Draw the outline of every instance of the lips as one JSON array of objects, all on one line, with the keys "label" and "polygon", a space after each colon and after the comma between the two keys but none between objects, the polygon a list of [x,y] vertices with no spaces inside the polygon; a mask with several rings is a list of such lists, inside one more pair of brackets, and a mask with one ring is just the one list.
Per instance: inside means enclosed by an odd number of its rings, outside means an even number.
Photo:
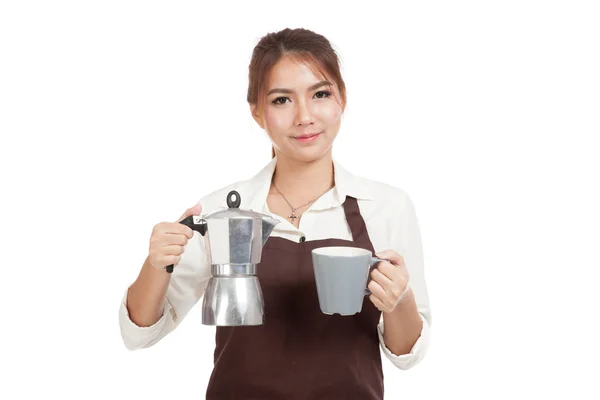
[{"label": "lips", "polygon": [[301,135],[294,137],[297,139],[308,139],[316,136],[320,134],[322,132],[317,132],[319,133],[310,133]]}]

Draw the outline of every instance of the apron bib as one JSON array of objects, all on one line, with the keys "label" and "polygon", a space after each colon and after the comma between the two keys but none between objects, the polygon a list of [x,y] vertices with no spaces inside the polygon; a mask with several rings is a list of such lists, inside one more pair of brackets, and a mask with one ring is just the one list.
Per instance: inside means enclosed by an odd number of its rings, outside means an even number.
[{"label": "apron bib", "polygon": [[383,399],[384,386],[377,327],[381,314],[366,295],[361,312],[352,316],[326,315],[320,310],[310,251],[318,247],[337,246],[359,247],[375,252],[355,198],[347,196],[343,206],[347,222],[352,234],[353,240],[331,239],[297,242],[278,237],[270,237],[263,248],[261,262],[257,266],[257,275],[263,292],[265,321],[262,326],[217,327],[213,369],[206,393],[207,400],[240,399],[272,400],[315,399]]}]

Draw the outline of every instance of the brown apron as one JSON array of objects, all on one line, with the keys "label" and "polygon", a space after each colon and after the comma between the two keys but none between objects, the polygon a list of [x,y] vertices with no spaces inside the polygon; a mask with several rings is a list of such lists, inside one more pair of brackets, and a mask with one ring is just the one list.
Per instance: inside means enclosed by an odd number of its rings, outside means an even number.
[{"label": "brown apron", "polygon": [[343,205],[353,240],[330,239],[294,242],[280,237],[270,237],[264,247],[260,263],[257,267],[257,273],[263,293],[265,318],[264,324],[260,326],[230,327],[217,327],[213,369],[205,397],[210,400],[237,399],[269,400],[274,399],[383,399],[384,386],[377,328],[381,313],[365,296],[362,311],[352,316],[326,315],[320,311],[312,263],[311,252],[315,248],[329,246],[353,246],[374,251],[356,199],[348,196]]}]

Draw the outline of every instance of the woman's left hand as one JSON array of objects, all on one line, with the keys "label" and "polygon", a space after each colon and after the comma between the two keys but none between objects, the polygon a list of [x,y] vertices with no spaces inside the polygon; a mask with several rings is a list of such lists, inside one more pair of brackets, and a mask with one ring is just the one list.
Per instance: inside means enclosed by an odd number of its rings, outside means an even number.
[{"label": "woman's left hand", "polygon": [[391,313],[403,299],[408,291],[409,287],[409,275],[405,265],[403,257],[393,250],[387,250],[374,254],[379,258],[387,260],[389,262],[379,262],[376,268],[371,271],[371,280],[367,287],[371,292],[369,298],[376,307],[382,312]]}]

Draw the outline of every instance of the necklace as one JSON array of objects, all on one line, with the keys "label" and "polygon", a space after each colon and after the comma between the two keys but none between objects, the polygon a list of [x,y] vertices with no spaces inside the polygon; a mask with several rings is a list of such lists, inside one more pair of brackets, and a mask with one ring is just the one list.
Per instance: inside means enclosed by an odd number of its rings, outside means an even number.
[{"label": "necklace", "polygon": [[301,206],[294,208],[287,199],[279,190],[275,184],[273,181],[273,185],[275,189],[283,198],[292,210],[292,214],[288,217],[293,224],[294,220],[298,218],[298,217],[295,213],[296,211],[313,203],[329,191],[329,189],[314,199],[311,200],[307,203]]}]

